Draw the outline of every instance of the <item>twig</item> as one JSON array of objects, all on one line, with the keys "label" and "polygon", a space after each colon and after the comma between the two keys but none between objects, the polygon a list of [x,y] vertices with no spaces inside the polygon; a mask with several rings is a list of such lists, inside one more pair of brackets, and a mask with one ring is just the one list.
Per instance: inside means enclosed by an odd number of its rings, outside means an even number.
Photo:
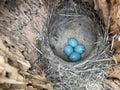
[{"label": "twig", "polygon": [[59,14],[62,16],[67,16],[72,17],[70,16],[74,17],[73,16],[79,17],[77,16],[82,16],[80,15],[72,14],[74,15],[70,14]]},{"label": "twig", "polygon": [[114,43],[115,39],[117,36],[117,34],[115,34],[112,38],[111,49],[112,51]]}]

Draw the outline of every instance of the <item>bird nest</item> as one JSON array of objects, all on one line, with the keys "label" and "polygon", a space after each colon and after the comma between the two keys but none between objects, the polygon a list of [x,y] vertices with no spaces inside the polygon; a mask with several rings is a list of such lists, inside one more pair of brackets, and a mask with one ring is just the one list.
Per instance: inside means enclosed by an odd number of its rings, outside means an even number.
[{"label": "bird nest", "polygon": [[[109,38],[107,30],[103,27],[103,25],[100,20],[96,13],[91,7],[88,3],[83,2],[82,0],[79,2],[75,1],[63,2],[58,3],[54,2],[52,3],[48,3],[49,13],[49,17],[47,21],[46,28],[43,29],[43,31],[40,36],[39,42],[41,42],[41,46],[39,50],[38,50],[40,54],[42,57],[41,61],[45,67],[46,66],[48,68],[44,67],[45,71],[47,74],[47,78],[54,83],[55,89],[56,90],[99,90],[104,88],[105,90],[111,88],[106,84],[104,83],[104,79],[106,74],[106,70],[108,70],[113,64],[114,66],[114,62],[110,55],[109,50],[111,45],[108,42],[110,38]],[[59,57],[61,56],[57,54],[56,53],[51,46],[51,39],[57,31],[60,24],[60,27],[64,27],[62,25],[69,21],[65,20],[69,18],[71,22],[77,17],[78,21],[75,24],[79,23],[79,18],[81,18],[81,16],[85,16],[85,18],[88,17],[93,21],[97,28],[97,32],[98,32],[95,37],[97,40],[96,44],[94,48],[92,48],[92,51],[87,51],[91,54],[87,54],[86,58],[81,62],[68,62],[63,58]],[[63,39],[60,39],[62,42],[58,43],[64,46],[63,42]],[[80,36],[81,33],[76,33],[75,36]],[[69,37],[65,36],[63,36],[66,41]],[[67,32],[67,30],[63,30],[62,34],[66,32]],[[69,26],[72,24],[68,23],[69,25],[67,26],[71,27]],[[50,62],[46,65],[46,61],[48,62]],[[60,19],[61,16],[64,19]],[[77,12],[75,11],[79,11],[79,13]],[[83,36],[86,37],[87,39],[87,36]],[[72,13],[70,12],[71,10],[72,12]],[[72,34],[74,32],[73,30]],[[60,32],[59,35],[61,35]],[[89,42],[88,42],[86,43],[91,43]],[[94,33],[90,34],[91,35]]]},{"label": "bird nest", "polygon": [[[110,54],[110,47],[117,47],[111,44],[111,38],[108,34],[109,27],[111,25],[105,23],[108,27],[105,29],[94,9],[87,3],[82,1],[93,1],[91,0],[1,0],[0,5],[0,64],[0,90],[15,90],[19,89],[24,90],[45,90],[43,89],[53,90],[51,82],[54,83],[54,90],[99,90],[104,89],[102,90],[113,89],[106,84],[105,85],[104,79],[106,76],[106,71],[114,65],[114,62]],[[70,62],[68,58],[66,59],[63,51],[64,47],[67,43],[67,40],[71,37],[74,37],[78,40],[79,44],[84,44],[86,50],[80,61],[76,62]],[[116,73],[111,71],[107,74],[111,74],[108,78],[114,78],[115,80],[119,79],[119,66],[117,69],[113,69]],[[54,43],[53,39],[55,38],[54,33],[61,36],[56,38],[60,43],[58,44]],[[102,2],[98,5],[101,9],[102,4],[106,9],[102,12],[108,15],[106,8],[106,4],[103,5]],[[114,22],[115,20],[118,26],[118,18],[113,18]],[[71,28],[74,26],[75,31],[69,30],[69,26]],[[84,38],[90,40],[90,42],[84,41],[83,37]],[[94,46],[90,47],[92,41]],[[68,32],[68,36],[63,35]],[[119,52],[117,50],[117,56],[119,56]],[[115,16],[120,14],[115,14],[111,12]],[[59,29],[62,25],[62,30]],[[115,4],[111,1],[113,6]],[[106,22],[106,16],[104,16],[105,20]],[[114,25],[112,28],[116,29]],[[85,37],[81,35],[84,33]],[[74,21],[76,23],[71,23]],[[56,33],[58,31],[61,33]],[[69,34],[73,32],[74,34]],[[114,42],[115,37],[112,42]],[[87,30],[88,34],[86,35]],[[85,30],[85,32],[81,30]],[[98,1],[93,0],[96,2]],[[82,24],[81,26],[80,21]],[[44,74],[43,69],[45,72]],[[49,80],[52,82],[47,81]],[[80,28],[80,30],[77,29]],[[71,36],[70,35],[75,35]],[[55,51],[54,49],[55,46]],[[60,54],[59,52],[60,49]],[[45,75],[46,72],[46,77]],[[47,75],[47,80],[46,78]],[[112,72],[112,76],[111,73]]]}]

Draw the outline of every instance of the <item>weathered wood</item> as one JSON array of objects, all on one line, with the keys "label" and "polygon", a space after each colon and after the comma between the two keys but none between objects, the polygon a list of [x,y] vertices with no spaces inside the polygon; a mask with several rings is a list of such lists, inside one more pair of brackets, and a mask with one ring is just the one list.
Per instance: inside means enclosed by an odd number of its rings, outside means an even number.
[{"label": "weathered wood", "polygon": [[[11,88],[15,89],[15,90],[19,88],[26,88],[26,85],[30,83],[31,84],[33,85],[33,88],[39,88],[37,89],[44,88],[48,89],[51,87],[49,83],[46,79],[45,80],[44,74],[40,67],[38,60],[38,56],[33,46],[34,46],[36,39],[37,37],[38,39],[39,34],[44,26],[45,20],[47,13],[47,9],[45,9],[44,5],[41,0],[1,0],[0,3],[0,58],[0,82],[1,86],[0,88],[2,88],[2,83],[6,83],[8,85],[3,85],[4,87],[4,89]],[[5,72],[7,73],[8,71],[8,75],[4,74]],[[19,85],[21,84],[22,86],[20,87]]]}]

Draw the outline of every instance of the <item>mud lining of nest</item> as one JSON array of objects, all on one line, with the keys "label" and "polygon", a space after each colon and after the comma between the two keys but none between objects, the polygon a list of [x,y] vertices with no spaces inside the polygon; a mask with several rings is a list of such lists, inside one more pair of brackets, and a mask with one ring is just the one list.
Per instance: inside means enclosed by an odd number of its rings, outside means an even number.
[{"label": "mud lining of nest", "polygon": [[[107,30],[106,31],[102,25],[101,26],[103,30],[104,36],[104,43],[99,43],[99,48],[96,49],[93,53],[90,59],[83,63],[71,63],[64,61],[60,58],[55,55],[54,54],[51,49],[49,45],[48,31],[52,23],[52,19],[51,19],[54,14],[55,11],[59,11],[59,9],[56,9],[58,5],[62,4],[64,2],[60,2],[60,3],[54,1],[54,2],[50,3],[49,1],[47,5],[48,6],[49,14],[48,19],[46,25],[46,29],[45,27],[42,34],[41,32],[40,39],[41,43],[42,41],[40,50],[38,50],[39,52],[42,56],[41,62],[43,63],[43,66],[47,66],[47,69],[46,67],[44,68],[47,75],[47,78],[54,83],[55,89],[56,90],[98,90],[102,89],[105,90],[110,89],[112,90],[111,87],[110,87],[104,83],[104,80],[106,73],[105,71],[109,69],[113,64],[114,66],[114,62],[112,58],[108,53],[109,53],[110,45],[108,42],[109,40],[109,38]],[[50,62],[46,65],[46,61]],[[99,24],[101,24],[101,21],[100,23],[98,19]],[[72,2],[74,6],[75,3]],[[67,14],[68,13],[64,14],[67,15]],[[78,14],[73,14],[76,15]]]}]

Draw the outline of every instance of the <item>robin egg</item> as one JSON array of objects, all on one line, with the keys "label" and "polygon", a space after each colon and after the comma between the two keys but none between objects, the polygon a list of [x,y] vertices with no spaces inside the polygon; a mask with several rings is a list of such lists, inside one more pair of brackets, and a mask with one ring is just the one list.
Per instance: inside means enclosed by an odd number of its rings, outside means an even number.
[{"label": "robin egg", "polygon": [[73,52],[69,57],[70,61],[75,62],[80,60],[81,59],[81,55],[79,53]]},{"label": "robin egg", "polygon": [[83,54],[85,51],[85,46],[83,45],[77,45],[74,50],[76,52],[80,54]]},{"label": "robin egg", "polygon": [[68,45],[64,47],[64,52],[68,57],[73,51],[73,50],[72,46]]},{"label": "robin egg", "polygon": [[77,46],[78,45],[78,41],[74,38],[70,38],[68,41],[68,44],[73,47]]}]

